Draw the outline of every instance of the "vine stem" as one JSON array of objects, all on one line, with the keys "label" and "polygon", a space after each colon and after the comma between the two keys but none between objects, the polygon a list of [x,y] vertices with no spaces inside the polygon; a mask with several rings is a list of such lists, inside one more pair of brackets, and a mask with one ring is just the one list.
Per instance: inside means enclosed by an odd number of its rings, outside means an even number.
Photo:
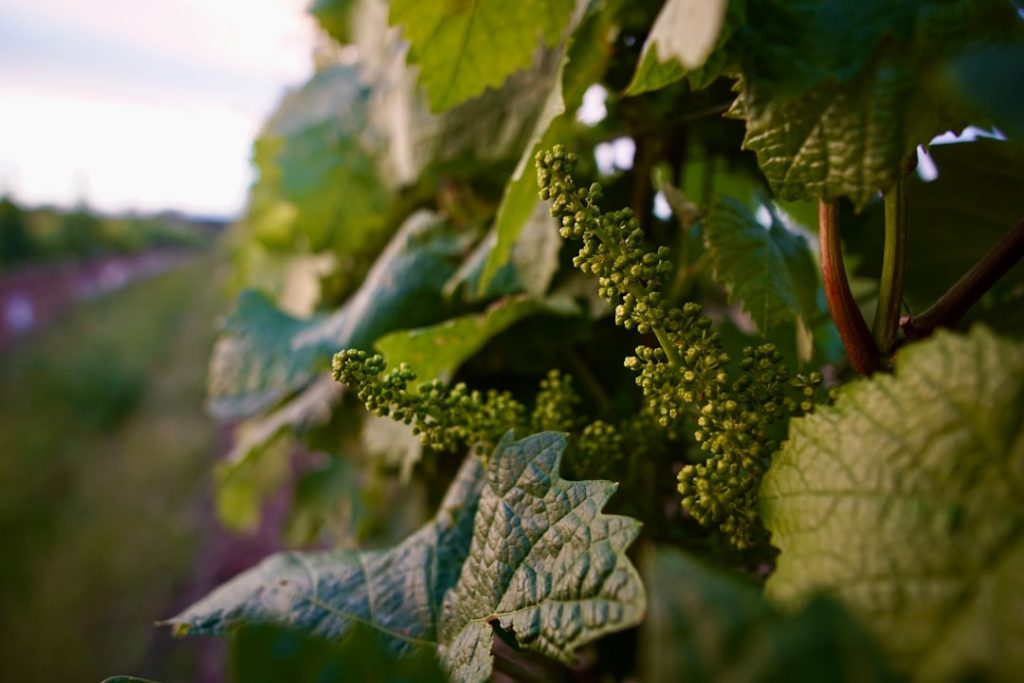
[{"label": "vine stem", "polygon": [[821,271],[826,298],[830,312],[853,368],[862,375],[871,375],[879,366],[879,355],[872,336],[851,292],[842,256],[837,203],[819,200],[819,231]]},{"label": "vine stem", "polygon": [[901,321],[901,328],[908,339],[917,339],[930,335],[937,327],[950,327],[960,320],[963,316],[1007,271],[1024,258],[1024,219],[1022,219],[979,261],[972,267],[930,307],[917,317],[908,316]]},{"label": "vine stem", "polygon": [[875,347],[882,356],[889,356],[893,349],[899,329],[903,295],[903,286],[907,246],[907,212],[906,175],[901,172],[894,186],[885,196],[885,235],[882,268],[878,300],[872,327],[872,334]]}]

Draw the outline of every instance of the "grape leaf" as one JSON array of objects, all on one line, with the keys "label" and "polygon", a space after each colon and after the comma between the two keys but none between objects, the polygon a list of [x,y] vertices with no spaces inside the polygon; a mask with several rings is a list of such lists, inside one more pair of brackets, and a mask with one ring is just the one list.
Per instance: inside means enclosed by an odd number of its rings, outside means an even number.
[{"label": "grape leaf", "polygon": [[769,682],[866,681],[892,681],[880,648],[838,602],[819,595],[796,614],[781,613],[759,595],[755,588],[713,570],[672,547],[661,547],[644,555],[644,584],[649,593],[658,597],[651,605],[640,634],[641,680],[655,682],[667,681],[712,682],[728,680]]},{"label": "grape leaf", "polygon": [[606,514],[601,511],[617,485],[606,481],[564,481],[559,475],[559,464],[567,441],[564,434],[545,432],[516,442],[506,433],[489,461],[486,487],[481,495],[470,551],[457,583],[445,598],[441,626],[441,659],[450,676],[459,681],[484,681],[490,676],[492,663],[491,646],[494,625],[512,633],[520,646],[569,663],[576,648],[605,634],[640,623],[644,615],[645,598],[640,578],[624,552],[639,532],[640,524],[631,518]]},{"label": "grape leaf", "polygon": [[333,66],[321,70],[299,90],[285,97],[254,146],[254,160],[260,176],[252,190],[245,224],[269,246],[288,248],[301,234],[314,251],[356,249],[384,227],[390,194],[378,173],[373,157],[370,136],[366,135],[367,107],[371,91],[360,84],[355,67]]},{"label": "grape leaf", "polygon": [[836,404],[790,422],[790,439],[775,456],[761,488],[762,518],[781,554],[766,591],[773,598],[793,603],[811,591],[827,589],[838,595],[873,629],[901,667],[914,672],[922,680],[957,680],[969,675],[987,680],[1020,680],[1024,673],[1024,548],[1024,512],[1024,345],[997,337],[981,326],[966,336],[945,332],[906,348],[897,355],[895,375],[878,375],[843,387]]},{"label": "grape leaf", "polygon": [[448,379],[461,363],[474,354],[490,339],[525,317],[544,312],[555,312],[554,306],[525,295],[519,295],[502,299],[492,304],[482,313],[462,316],[429,327],[395,332],[379,339],[376,344],[377,350],[382,353],[392,368],[404,362],[414,370],[420,380]]},{"label": "grape leaf", "polygon": [[327,368],[331,354],[344,347],[368,348],[379,336],[393,330],[426,324],[440,317],[441,309],[439,290],[451,275],[464,248],[463,242],[448,225],[427,212],[419,212],[409,218],[379,257],[356,293],[336,312],[307,319],[297,319],[278,311],[266,297],[256,292],[243,292],[234,311],[228,316],[211,358],[208,393],[210,411],[219,419],[236,419],[250,416],[265,410],[310,382],[321,368]]},{"label": "grape leaf", "polygon": [[[583,16],[580,25],[568,42],[561,56],[555,76],[530,138],[506,187],[496,215],[493,229],[497,241],[488,253],[478,285],[478,293],[483,294],[502,267],[511,259],[524,282],[531,279],[528,266],[529,255],[521,259],[515,248],[524,235],[542,233],[543,227],[552,226],[557,236],[557,225],[544,204],[539,200],[535,175],[533,171],[534,157],[539,150],[546,149],[569,134],[573,122],[566,112],[578,108],[586,88],[600,78],[608,62],[610,52],[609,37],[615,32],[609,27],[615,13],[607,10]],[[538,295],[542,290],[535,286],[530,291]]]},{"label": "grape leaf", "polygon": [[818,289],[817,270],[804,237],[787,229],[773,213],[770,227],[764,228],[740,202],[728,197],[721,197],[711,206],[704,227],[705,242],[715,279],[727,289],[731,302],[738,302],[754,321],[762,333],[782,322],[802,317],[804,321],[814,319],[818,312],[815,294]]},{"label": "grape leaf", "polygon": [[601,510],[617,486],[607,481],[565,481],[557,473],[566,442],[565,434],[546,432],[515,441],[507,433],[489,459],[486,471],[472,457],[466,460],[433,521],[391,550],[282,553],[243,573],[167,622],[179,634],[221,633],[246,623],[271,622],[306,629],[321,637],[342,638],[356,623],[370,626],[398,651],[436,643],[446,670],[458,681],[484,680],[491,675],[493,624],[513,634],[521,646],[569,662],[575,648],[607,633],[640,623],[645,609],[643,585],[624,552],[639,532],[639,523],[631,518],[604,514]]},{"label": "grape leaf", "polygon": [[275,555],[223,585],[167,622],[180,635],[225,632],[240,624],[267,622],[305,629],[320,637],[339,639],[358,623],[373,628],[397,651],[435,643],[438,617],[442,596],[455,583],[469,547],[480,489],[484,480],[483,468],[472,458],[466,459],[433,520],[393,549],[376,551],[354,551],[288,552]]},{"label": "grape leaf", "polygon": [[528,67],[539,43],[551,45],[559,41],[572,13],[575,0],[522,0],[513,4],[496,0],[473,0],[454,4],[443,0],[392,0],[390,12],[390,23],[402,26],[404,36],[410,43],[409,60],[420,65],[420,81],[427,93],[433,111],[443,111],[483,92],[485,88],[498,86],[513,72]]},{"label": "grape leaf", "polygon": [[[679,80],[704,66],[714,51],[723,45],[731,33],[732,23],[725,20],[730,8],[734,13],[743,6],[741,2],[725,0],[667,0],[660,11],[644,44],[638,67],[625,94],[636,95],[663,87]],[[720,65],[721,60],[714,60]]]},{"label": "grape leaf", "polygon": [[756,152],[761,167],[774,191],[785,200],[849,197],[860,210],[878,192],[889,189],[906,157],[937,134],[967,125],[962,108],[922,75],[992,39],[1021,32],[1011,5],[999,0],[948,2],[882,2],[846,3],[824,0],[783,3],[766,0],[747,3],[748,22],[737,32],[735,50],[742,75],[738,85],[740,94],[729,114],[748,122],[744,146]]}]

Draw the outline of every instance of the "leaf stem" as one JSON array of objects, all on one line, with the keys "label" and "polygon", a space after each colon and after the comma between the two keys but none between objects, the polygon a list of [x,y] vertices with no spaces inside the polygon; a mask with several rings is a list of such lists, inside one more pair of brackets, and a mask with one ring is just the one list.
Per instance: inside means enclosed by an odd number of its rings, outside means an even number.
[{"label": "leaf stem", "polygon": [[963,316],[998,280],[1024,257],[1024,219],[1022,219],[979,261],[973,266],[930,307],[917,317],[907,316],[901,322],[901,328],[908,339],[917,339],[929,336],[937,327],[950,327],[956,324]]},{"label": "leaf stem", "polygon": [[885,214],[885,236],[882,267],[878,300],[872,327],[872,334],[875,346],[882,356],[888,356],[893,349],[898,331],[902,309],[903,286],[907,246],[907,209],[906,174],[901,171],[894,186],[884,196]]},{"label": "leaf stem", "polygon": [[851,292],[843,261],[838,219],[838,203],[819,200],[819,233],[822,277],[827,303],[852,367],[862,375],[871,375],[879,366],[879,357],[872,336]]}]

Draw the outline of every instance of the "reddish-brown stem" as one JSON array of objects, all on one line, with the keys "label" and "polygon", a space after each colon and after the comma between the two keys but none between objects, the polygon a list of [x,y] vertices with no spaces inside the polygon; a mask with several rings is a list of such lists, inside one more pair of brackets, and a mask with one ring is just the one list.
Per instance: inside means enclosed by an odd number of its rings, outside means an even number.
[{"label": "reddish-brown stem", "polygon": [[901,328],[908,339],[916,339],[928,336],[938,327],[950,327],[956,324],[963,316],[1004,274],[1024,257],[1024,218],[979,261],[973,266],[929,308],[917,317],[906,316],[901,322]]},{"label": "reddish-brown stem", "polygon": [[870,375],[880,367],[880,358],[870,331],[851,292],[843,260],[838,220],[838,205],[821,199],[819,203],[819,234],[822,278],[828,307],[853,368],[862,375]]}]

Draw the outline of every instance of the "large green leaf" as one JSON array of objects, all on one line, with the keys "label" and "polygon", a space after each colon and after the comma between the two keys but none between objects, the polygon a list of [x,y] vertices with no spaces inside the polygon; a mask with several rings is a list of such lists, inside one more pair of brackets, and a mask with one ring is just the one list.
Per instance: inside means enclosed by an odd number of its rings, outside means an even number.
[{"label": "large green leaf", "polygon": [[720,197],[710,208],[704,227],[704,237],[715,279],[727,289],[731,302],[738,302],[764,333],[779,323],[800,318],[806,321],[814,319],[818,311],[815,295],[818,289],[817,270],[804,237],[786,228],[773,212],[771,226],[765,229],[740,202],[728,197]]},{"label": "large green leaf", "polygon": [[444,594],[455,583],[469,548],[480,489],[484,480],[483,468],[472,458],[467,458],[433,520],[393,549],[377,551],[339,550],[307,553],[289,552],[272,556],[259,565],[239,575],[167,622],[179,634],[223,633],[236,626],[251,623],[270,622],[308,630],[321,637],[339,639],[358,623],[371,627],[399,651],[414,646],[436,644],[438,616]]},{"label": "large green leaf", "polygon": [[410,217],[378,258],[358,290],[341,309],[332,314],[302,320],[280,313],[265,296],[255,292],[244,292],[225,324],[212,356],[209,380],[209,404],[212,413],[222,419],[237,419],[259,413],[309,383],[321,369],[328,367],[330,356],[340,348],[369,348],[378,337],[393,330],[419,326],[436,320],[441,314],[440,289],[451,275],[464,248],[463,242],[446,223],[424,211]]},{"label": "large green leaf", "polygon": [[764,173],[777,194],[785,200],[848,197],[861,209],[874,195],[891,187],[902,164],[918,144],[926,143],[936,134],[968,124],[961,107],[949,101],[948,95],[922,75],[992,39],[1020,33],[1019,23],[1010,3],[999,0],[939,2],[883,1],[852,3],[823,0],[783,3],[773,0],[747,2],[748,18],[736,37],[741,74],[740,95],[730,113],[748,122],[744,146],[755,151]]},{"label": "large green leaf", "polygon": [[490,339],[525,317],[543,312],[554,312],[552,305],[525,295],[520,295],[499,300],[491,305],[483,313],[461,316],[433,326],[392,333],[378,340],[375,346],[394,368],[403,362],[416,372],[418,379],[425,380],[440,378],[449,379],[452,373],[468,358],[477,352]]},{"label": "large green leaf", "polygon": [[401,25],[404,37],[410,42],[409,60],[420,64],[420,81],[426,91],[433,111],[442,111],[483,92],[486,87],[498,87],[512,72],[528,67],[539,43],[554,44],[560,39],[569,22],[576,0],[523,0],[513,3],[496,0],[472,0],[452,3],[447,0],[392,0],[389,18],[393,24]]},{"label": "large green leaf", "polygon": [[639,523],[631,518],[605,514],[601,510],[617,486],[607,481],[565,481],[558,475],[559,463],[567,442],[564,434],[547,432],[516,441],[507,433],[490,458],[486,471],[472,458],[466,459],[434,520],[393,549],[377,551],[335,551],[279,554],[248,570],[167,622],[179,634],[221,633],[248,623],[271,622],[309,630],[319,636],[338,639],[359,623],[371,627],[399,651],[423,645],[438,645],[444,667],[458,681],[483,681],[491,675],[494,626],[513,634],[520,646],[569,662],[577,647],[610,632],[640,623],[646,606],[643,585],[624,552],[639,532]]},{"label": "large green leaf", "polygon": [[726,16],[731,5],[734,13],[743,6],[742,2],[723,0],[666,0],[647,37],[636,72],[626,91],[626,95],[635,95],[666,86],[703,67],[716,47],[721,47],[731,33],[732,25],[727,25]]},{"label": "large green leaf", "polygon": [[606,481],[566,481],[559,476],[559,464],[567,442],[564,434],[545,432],[516,442],[506,433],[491,457],[487,472],[487,486],[481,495],[470,551],[457,583],[445,599],[440,631],[442,662],[456,681],[484,681],[490,676],[492,663],[491,646],[495,625],[512,634],[520,646],[569,663],[576,648],[607,633],[638,624],[646,611],[643,585],[624,552],[640,531],[638,521],[601,512],[617,485]]},{"label": "large green leaf", "polygon": [[828,589],[842,598],[876,633],[901,666],[923,680],[1020,680],[1024,675],[1024,474],[1024,345],[999,338],[978,326],[967,337],[945,332],[906,348],[897,356],[895,375],[880,375],[845,386],[834,407],[819,407],[813,415],[791,421],[789,440],[774,459],[761,488],[762,517],[782,555],[766,587],[770,596],[790,603],[815,590]]},{"label": "large green leaf", "polygon": [[796,614],[783,614],[761,597],[755,588],[709,568],[674,548],[663,547],[647,554],[643,575],[647,591],[658,599],[652,601],[641,634],[641,679],[649,682],[678,681],[715,683],[719,681],[800,682],[838,681],[861,682],[894,680],[886,668],[880,648],[836,601],[818,596]]}]

